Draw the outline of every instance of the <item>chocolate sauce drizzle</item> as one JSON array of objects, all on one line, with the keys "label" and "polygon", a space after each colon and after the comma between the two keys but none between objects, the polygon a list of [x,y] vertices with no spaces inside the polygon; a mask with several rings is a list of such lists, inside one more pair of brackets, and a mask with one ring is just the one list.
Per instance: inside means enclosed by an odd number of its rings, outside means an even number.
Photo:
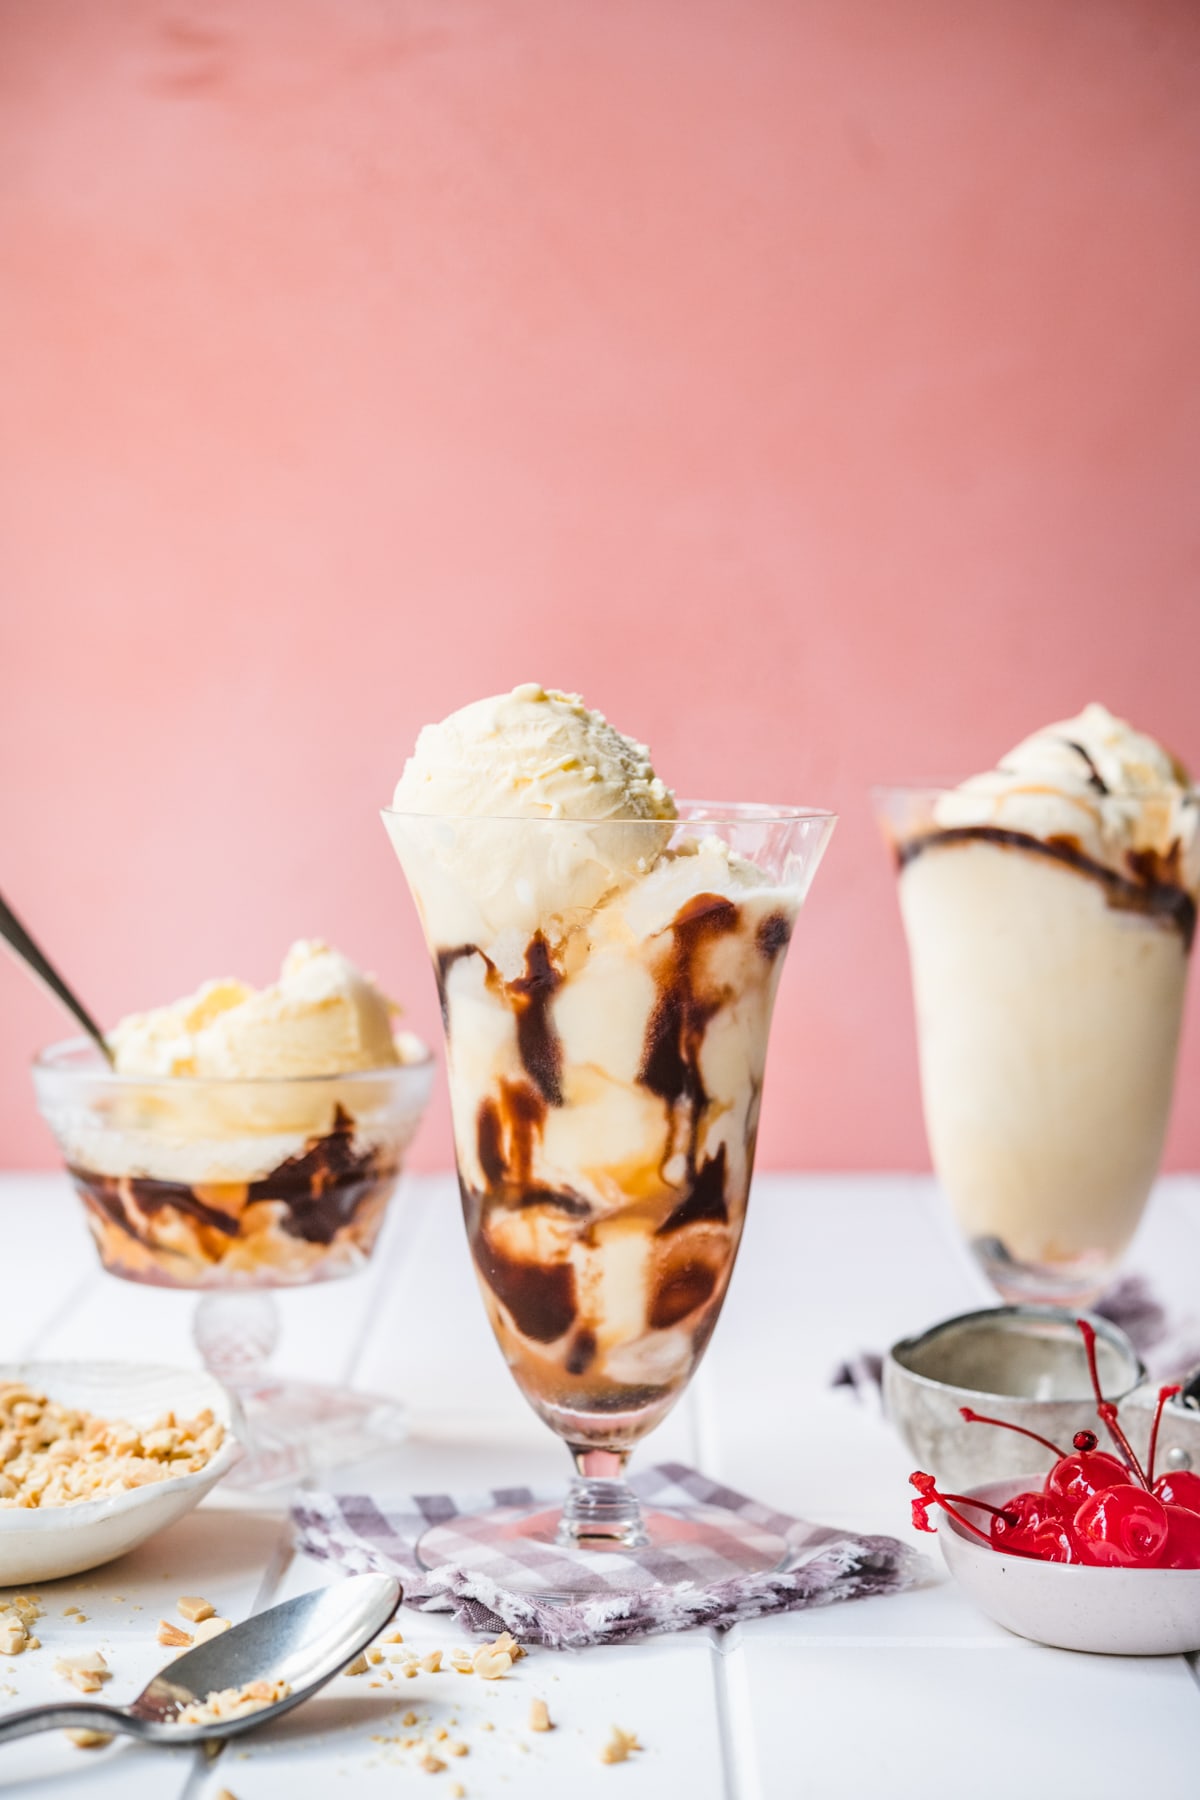
[{"label": "chocolate sauce drizzle", "polygon": [[1190,951],[1194,939],[1197,916],[1196,902],[1181,881],[1182,848],[1177,840],[1164,856],[1152,850],[1126,853],[1127,876],[1087,856],[1076,839],[1066,836],[1039,837],[1008,828],[983,824],[951,827],[926,833],[896,846],[897,865],[901,870],[925,851],[977,841],[1044,857],[1062,864],[1101,885],[1108,905],[1116,910],[1134,912],[1164,923],[1180,931],[1185,951]]},{"label": "chocolate sauce drizzle", "polygon": [[638,1080],[665,1103],[672,1115],[683,1109],[687,1116],[686,1191],[682,1201],[657,1230],[664,1237],[699,1218],[727,1222],[725,1147],[721,1146],[717,1156],[698,1166],[699,1135],[708,1101],[699,1063],[706,1029],[721,1003],[721,995],[703,992],[698,965],[704,948],[714,939],[736,930],[739,914],[735,902],[709,892],[695,896],[679,913],[671,925],[672,944],[666,967],[659,978],[659,1000],[650,1020]]},{"label": "chocolate sauce drizzle", "polygon": [[1110,790],[1101,776],[1094,760],[1083,744],[1074,740],[1064,739],[1062,741],[1072,750],[1078,754],[1087,766],[1089,784],[1095,791],[1104,796],[1109,794]]},{"label": "chocolate sauce drizzle", "polygon": [[540,931],[535,934],[526,951],[524,976],[508,984],[516,1020],[518,1050],[523,1064],[532,1082],[547,1104],[556,1107],[562,1105],[561,1071],[562,1058],[561,1045],[554,1027],[550,1010],[553,999],[562,982],[562,976],[554,966],[546,939]]}]

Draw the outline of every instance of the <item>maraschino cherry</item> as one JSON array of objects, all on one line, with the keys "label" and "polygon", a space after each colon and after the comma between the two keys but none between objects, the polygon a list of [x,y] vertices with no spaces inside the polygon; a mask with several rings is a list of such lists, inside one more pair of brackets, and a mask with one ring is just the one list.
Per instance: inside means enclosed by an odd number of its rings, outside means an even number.
[{"label": "maraschino cherry", "polygon": [[[1150,1434],[1147,1466],[1144,1470],[1118,1420],[1116,1404],[1104,1399],[1098,1376],[1094,1328],[1084,1319],[1076,1320],[1084,1342],[1098,1414],[1118,1453],[1099,1452],[1097,1435],[1088,1429],[1075,1433],[1069,1454],[1036,1432],[962,1408],[963,1420],[1012,1430],[1044,1445],[1056,1458],[1040,1491],[1019,1493],[999,1508],[966,1496],[940,1493],[932,1476],[918,1470],[910,1479],[920,1496],[913,1504],[913,1519],[918,1528],[931,1531],[929,1506],[940,1505],[962,1528],[1000,1552],[1046,1561],[1126,1568],[1200,1568],[1200,1476],[1182,1471],[1153,1476],[1163,1406],[1179,1391],[1178,1385],[1161,1388]],[[962,1514],[964,1506],[989,1516],[986,1530]]]}]

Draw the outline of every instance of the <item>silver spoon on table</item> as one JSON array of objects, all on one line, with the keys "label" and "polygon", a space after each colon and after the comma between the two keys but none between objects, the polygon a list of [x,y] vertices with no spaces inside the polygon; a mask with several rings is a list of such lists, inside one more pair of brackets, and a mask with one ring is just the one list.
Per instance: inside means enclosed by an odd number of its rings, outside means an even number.
[{"label": "silver spoon on table", "polygon": [[113,1056],[103,1033],[90,1014],[52,965],[5,901],[0,895],[0,937],[27,968],[72,1015],[98,1046],[107,1063],[112,1064]]},{"label": "silver spoon on table", "polygon": [[[399,1580],[380,1574],[353,1575],[265,1611],[190,1650],[169,1663],[127,1707],[88,1701],[52,1703],[0,1716],[0,1742],[51,1729],[81,1728],[127,1734],[158,1745],[188,1746],[212,1739],[224,1739],[259,1727],[311,1697],[360,1653],[394,1616],[403,1594]],[[199,1725],[172,1724],[179,1710],[226,1689],[241,1689],[256,1681],[284,1681],[290,1690],[284,1698],[246,1715]]]}]

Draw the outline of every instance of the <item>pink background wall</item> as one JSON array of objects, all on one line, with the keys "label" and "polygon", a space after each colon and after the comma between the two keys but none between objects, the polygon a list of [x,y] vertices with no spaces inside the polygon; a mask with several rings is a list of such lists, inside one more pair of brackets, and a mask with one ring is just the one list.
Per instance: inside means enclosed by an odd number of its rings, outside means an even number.
[{"label": "pink background wall", "polygon": [[[576,687],[651,747],[680,791],[832,803],[844,818],[792,954],[767,1092],[763,1160],[792,1166],[923,1166],[904,954],[890,881],[864,795],[872,778],[967,773],[1035,725],[1101,696],[1199,762],[1200,10],[1183,0],[395,0],[0,0],[0,757],[0,884],[106,1017],[170,997],[218,971],[268,979],[292,936],[324,933],[376,971],[429,1032],[436,1012],[413,915],[377,817],[421,721],[524,678]],[[1,965],[0,1160],[50,1162],[24,1063],[60,1024],[48,1001]],[[1193,1006],[1170,1155],[1200,1165],[1200,1021]],[[421,1145],[425,1165],[449,1160],[440,1109]]]}]

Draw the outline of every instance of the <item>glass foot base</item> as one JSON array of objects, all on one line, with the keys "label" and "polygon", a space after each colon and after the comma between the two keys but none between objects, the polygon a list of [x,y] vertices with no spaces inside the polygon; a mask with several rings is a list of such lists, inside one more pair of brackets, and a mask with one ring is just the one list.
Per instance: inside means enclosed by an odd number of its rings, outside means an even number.
[{"label": "glass foot base", "polygon": [[246,1452],[225,1479],[230,1486],[246,1491],[259,1491],[291,1485],[310,1475],[387,1451],[404,1440],[408,1433],[403,1410],[396,1402],[343,1388],[291,1381],[266,1381],[251,1388],[239,1386],[235,1389],[245,1423],[240,1433]]},{"label": "glass foot base", "polygon": [[513,1592],[566,1601],[656,1587],[705,1586],[743,1574],[772,1572],[785,1566],[792,1551],[787,1539],[719,1508],[647,1510],[644,1517],[649,1543],[633,1549],[601,1542],[590,1548],[564,1547],[558,1540],[562,1507],[511,1506],[459,1517],[426,1530],[417,1544],[417,1559],[426,1570],[449,1564],[485,1576]]},{"label": "glass foot base", "polygon": [[1114,1266],[1112,1257],[1098,1251],[1061,1264],[1040,1264],[1022,1261],[1013,1256],[999,1237],[975,1237],[970,1242],[970,1248],[977,1263],[993,1288],[1008,1303],[1028,1303],[1085,1307],[1098,1296],[1109,1283]]}]

